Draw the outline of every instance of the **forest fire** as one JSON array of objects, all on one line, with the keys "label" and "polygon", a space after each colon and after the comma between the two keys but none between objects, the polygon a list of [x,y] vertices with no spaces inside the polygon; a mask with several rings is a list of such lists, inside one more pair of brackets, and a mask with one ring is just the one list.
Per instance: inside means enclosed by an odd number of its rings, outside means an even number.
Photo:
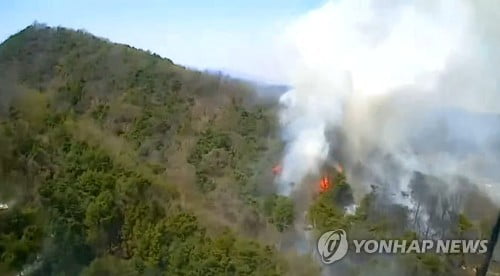
[{"label": "forest fire", "polygon": [[[319,188],[320,186],[320,193],[326,192],[328,190],[333,187],[329,176],[324,174],[321,178]],[[335,166],[336,173],[338,174],[342,174],[344,171],[344,169],[342,165],[338,163]]]},{"label": "forest fire", "polygon": [[[319,192],[322,193],[327,191],[333,187],[333,185],[329,176],[330,173],[331,173],[332,168],[331,166],[329,170],[325,168],[324,173],[321,177],[320,181],[319,182]],[[283,167],[280,163],[271,168],[272,173],[276,176],[277,176],[281,175],[283,171]],[[341,164],[337,163],[333,168],[335,169],[336,174],[341,174],[344,172],[344,168]],[[330,171],[330,172],[329,174],[328,171]]]},{"label": "forest fire", "polygon": [[330,187],[330,182],[328,177],[327,176],[323,176],[321,179],[320,184],[320,192],[322,193],[327,191]]}]

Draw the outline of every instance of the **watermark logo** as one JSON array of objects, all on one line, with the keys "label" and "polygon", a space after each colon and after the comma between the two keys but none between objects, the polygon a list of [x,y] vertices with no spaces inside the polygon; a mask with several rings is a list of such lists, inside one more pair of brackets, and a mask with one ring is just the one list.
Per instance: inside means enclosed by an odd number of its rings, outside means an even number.
[{"label": "watermark logo", "polygon": [[[429,252],[440,254],[455,254],[459,253],[466,254],[483,254],[487,252],[488,240],[413,240],[391,239],[385,240],[351,240],[354,247],[355,253],[374,254],[374,253],[387,254],[421,254]],[[339,230],[328,231],[322,234],[318,240],[317,249],[323,263],[330,264],[341,259],[347,254],[348,248],[348,244],[346,232],[340,228]]]},{"label": "watermark logo", "polygon": [[330,231],[323,233],[319,239],[317,244],[318,252],[321,257],[322,262],[326,264],[330,264],[343,258],[347,254],[348,248],[347,236],[345,231],[341,229],[337,229],[339,230]]}]

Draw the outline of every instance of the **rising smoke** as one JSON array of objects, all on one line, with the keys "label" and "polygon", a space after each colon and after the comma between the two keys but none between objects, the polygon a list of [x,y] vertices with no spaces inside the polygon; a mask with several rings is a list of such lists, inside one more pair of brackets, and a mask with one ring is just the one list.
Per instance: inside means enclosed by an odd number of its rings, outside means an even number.
[{"label": "rising smoke", "polygon": [[[493,0],[414,0],[345,0],[329,2],[299,18],[290,25],[282,38],[288,48],[285,52],[294,54],[287,57],[290,79],[293,88],[281,97],[283,136],[287,144],[283,161],[283,172],[278,181],[280,192],[287,195],[292,194],[308,175],[317,174],[324,162],[339,161],[345,166],[348,179],[358,199],[374,184],[385,189],[395,203],[415,208],[412,198],[403,196],[409,190],[416,171],[438,178],[452,191],[457,184],[457,177],[467,178],[496,202],[500,202],[500,116],[500,75],[496,67],[500,62],[500,26],[495,22],[500,16],[500,2]],[[345,139],[329,134],[332,130],[339,131]]]}]

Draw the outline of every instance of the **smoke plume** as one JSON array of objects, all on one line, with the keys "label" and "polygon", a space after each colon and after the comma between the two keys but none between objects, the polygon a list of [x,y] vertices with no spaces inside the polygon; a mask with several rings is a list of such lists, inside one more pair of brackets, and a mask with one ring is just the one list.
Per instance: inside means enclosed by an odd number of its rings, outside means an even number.
[{"label": "smoke plume", "polygon": [[458,176],[467,178],[496,202],[500,200],[500,122],[500,76],[496,67],[500,62],[500,26],[495,22],[500,16],[500,2],[493,0],[417,0],[413,1],[393,0],[345,0],[326,3],[321,7],[302,16],[289,25],[282,39],[288,48],[282,52],[293,53],[286,58],[289,64],[292,89],[281,97],[283,136],[287,144],[283,161],[283,172],[278,181],[280,192],[287,195],[292,193],[308,175],[315,174],[325,162],[341,162],[346,169],[347,176],[358,197],[369,190],[370,185],[378,185],[394,196],[393,201],[412,208],[412,198],[400,196],[411,189],[410,184],[415,171],[437,177],[452,190]]}]

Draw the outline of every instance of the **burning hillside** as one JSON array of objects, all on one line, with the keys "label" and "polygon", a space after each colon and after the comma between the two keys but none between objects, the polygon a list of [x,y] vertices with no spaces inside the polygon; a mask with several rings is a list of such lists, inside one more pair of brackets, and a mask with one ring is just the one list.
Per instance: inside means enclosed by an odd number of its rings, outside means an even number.
[{"label": "burning hillside", "polygon": [[[355,0],[351,1],[331,1],[291,23],[284,38],[296,56],[289,68],[292,88],[280,98],[281,108],[280,117],[284,141],[286,145],[280,171],[275,180],[279,193],[303,200],[295,194],[302,194],[314,177],[319,191],[323,193],[337,185],[323,168],[340,160],[345,168],[339,166],[336,170],[347,178],[359,204],[370,198],[370,208],[361,206],[363,216],[371,212],[371,217],[381,217],[380,213],[391,214],[397,217],[402,229],[395,223],[393,235],[403,235],[403,231],[411,231],[421,238],[443,238],[461,232],[455,229],[460,223],[463,230],[469,226],[463,214],[468,212],[470,197],[477,198],[486,197],[480,204],[497,206],[500,202],[500,174],[496,168],[500,165],[500,98],[498,64],[500,60],[500,29],[496,23],[500,15],[499,3],[491,0],[477,1],[389,1]],[[314,224],[349,227],[340,214],[333,212],[326,216],[316,215]],[[321,202],[315,210],[320,213],[332,198],[320,197]],[[487,220],[491,223],[491,214],[487,218],[482,214],[471,215],[473,221]]]},{"label": "burning hillside", "polygon": [[[281,120],[286,147],[277,183],[281,193],[289,195],[310,175],[321,175],[321,167],[339,158],[350,169],[344,172],[351,181],[359,199],[369,191],[372,185],[379,186],[389,194],[395,194],[394,202],[415,209],[411,197],[400,196],[404,194],[412,195],[409,180],[416,171],[436,176],[453,189],[452,176],[462,176],[469,179],[494,200],[500,202],[500,188],[481,185],[485,182],[500,183],[500,176],[494,168],[500,164],[498,149],[500,130],[497,118],[500,113],[498,86],[499,78],[494,69],[500,56],[495,38],[500,31],[493,22],[496,17],[490,6],[497,6],[494,2],[438,1],[429,6],[426,0],[409,4],[397,1],[388,6],[375,1],[350,1],[328,2],[322,7],[304,16],[291,25],[286,40],[297,53],[297,63],[292,66],[293,88],[281,97]],[[340,132],[345,139],[341,142],[337,136],[328,135],[333,130]],[[329,185],[324,176],[320,176],[322,189]],[[487,58],[483,55],[485,47],[478,45],[490,45]],[[342,156],[337,156],[340,141]]]}]

